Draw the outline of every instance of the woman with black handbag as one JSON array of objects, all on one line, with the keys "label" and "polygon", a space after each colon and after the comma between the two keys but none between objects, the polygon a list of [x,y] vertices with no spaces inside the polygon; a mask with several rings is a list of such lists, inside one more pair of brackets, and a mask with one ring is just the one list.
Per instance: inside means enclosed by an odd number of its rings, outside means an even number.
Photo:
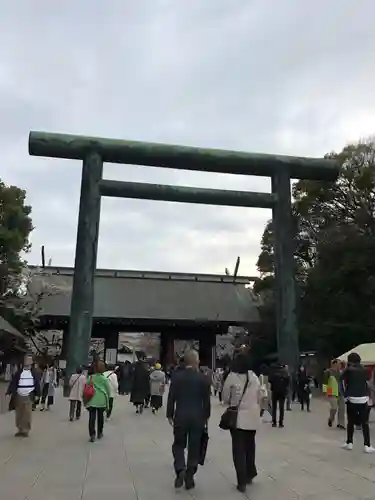
[{"label": "woman with black handbag", "polygon": [[260,424],[260,395],[261,385],[258,378],[252,371],[248,370],[249,363],[247,354],[241,353],[234,358],[231,371],[226,380],[223,389],[223,402],[229,406],[221,417],[220,428],[231,431],[233,460],[237,478],[237,490],[244,493],[247,485],[251,484],[253,480],[257,475],[257,471],[255,463],[255,439],[256,431]]}]

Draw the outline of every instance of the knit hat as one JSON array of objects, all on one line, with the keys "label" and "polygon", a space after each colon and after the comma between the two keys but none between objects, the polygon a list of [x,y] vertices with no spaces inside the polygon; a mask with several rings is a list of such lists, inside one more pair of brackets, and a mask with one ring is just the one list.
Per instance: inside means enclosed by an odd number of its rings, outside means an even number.
[{"label": "knit hat", "polygon": [[160,363],[156,363],[155,366],[155,368],[156,370],[160,370],[161,368],[161,364]]}]

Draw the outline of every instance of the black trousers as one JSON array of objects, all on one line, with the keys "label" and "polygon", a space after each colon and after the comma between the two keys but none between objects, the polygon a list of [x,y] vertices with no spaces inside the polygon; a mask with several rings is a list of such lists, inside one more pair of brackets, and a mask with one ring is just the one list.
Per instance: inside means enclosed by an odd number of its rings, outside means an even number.
[{"label": "black trousers", "polygon": [[114,400],[114,398],[109,398],[109,403],[107,413],[107,418],[110,418],[112,414],[113,410]]},{"label": "black trousers", "polygon": [[[191,474],[195,474],[197,470],[200,456],[200,450],[202,434],[204,430],[204,427],[193,425],[174,425],[174,441],[172,447],[172,452],[174,460],[174,467],[176,474],[187,469]],[[187,447],[187,462],[185,459],[185,450]]]},{"label": "black trousers", "polygon": [[97,433],[98,437],[102,435],[103,434],[104,420],[104,416],[105,408],[100,408],[90,407],[89,409],[88,407],[89,415],[89,433],[90,437],[95,437],[96,435],[96,431],[95,427],[97,422]]},{"label": "black trousers", "polygon": [[279,407],[279,424],[283,424],[284,419],[285,407],[285,402],[286,398],[285,395],[279,394],[272,392],[272,420],[273,424],[276,424],[277,420],[277,407]]},{"label": "black trousers", "polygon": [[354,429],[355,425],[358,423],[362,428],[364,443],[365,446],[370,446],[369,414],[369,407],[367,403],[363,404],[354,404],[350,402],[347,402],[347,443],[353,443]]},{"label": "black trousers", "polygon": [[78,420],[80,418],[81,414],[82,406],[82,402],[78,400],[70,400],[70,406],[69,417],[71,421],[72,419],[73,421],[74,417]]},{"label": "black trousers", "polygon": [[301,410],[304,410],[306,404],[306,406],[307,410],[310,411],[310,393],[306,391],[301,391],[299,397],[301,406]]},{"label": "black trousers", "polygon": [[255,463],[255,455],[256,449],[255,440],[256,430],[251,430],[236,429],[231,431],[233,462],[237,477],[237,484],[241,486],[245,485],[257,475],[257,471]]},{"label": "black trousers", "polygon": [[45,383],[43,386],[42,392],[41,403],[43,405],[45,405],[46,401],[48,397],[49,387],[50,384],[49,383]]}]

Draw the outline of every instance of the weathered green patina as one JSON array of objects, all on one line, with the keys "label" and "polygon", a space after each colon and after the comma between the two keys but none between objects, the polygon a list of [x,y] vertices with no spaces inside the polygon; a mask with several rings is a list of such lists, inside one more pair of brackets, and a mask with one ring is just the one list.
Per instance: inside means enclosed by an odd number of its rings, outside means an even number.
[{"label": "weathered green patina", "polygon": [[[338,165],[332,160],[239,152],[159,144],[40,132],[30,132],[29,153],[33,155],[83,160],[81,193],[70,323],[70,332],[68,337],[67,380],[76,367],[87,362],[89,341],[92,325],[94,282],[99,226],[101,196],[106,196],[234,206],[272,208],[275,227],[275,245],[277,292],[277,326],[279,355],[284,362],[296,367],[299,357],[295,304],[296,306],[291,208],[291,179],[302,179],[334,181],[339,173]],[[103,162],[119,163],[211,172],[272,177],[272,193],[255,193],[113,181],[102,179]]]},{"label": "weathered green patina", "polygon": [[[67,362],[66,371],[69,376],[76,371],[77,367],[84,365],[87,361],[89,345],[91,336],[94,296],[94,279],[97,257],[97,252],[101,203],[101,197],[99,189],[99,184],[102,178],[103,164],[101,157],[96,151],[87,151],[83,160],[80,201],[78,223],[75,262],[75,271],[73,285],[67,351]],[[69,380],[66,379],[64,394],[68,395]]]},{"label": "weathered green patina", "polygon": [[102,180],[100,184],[100,191],[102,196],[122,198],[127,198],[187,203],[228,206],[247,207],[272,208],[276,199],[276,195],[265,193],[257,193],[242,191],[219,190],[169,185],[159,185],[144,183],[113,181],[114,180]]},{"label": "weathered green patina", "polygon": [[334,180],[337,175],[337,169],[331,160],[256,153],[252,153],[171,145],[155,143],[109,139],[42,132],[31,132],[29,140],[29,151],[31,155],[71,159],[82,159],[87,151],[94,150],[100,152],[103,162],[162,167],[174,169],[203,171],[210,172],[271,177],[277,170],[287,170],[291,178],[298,179],[325,180]]},{"label": "weathered green patina", "polygon": [[277,196],[277,200],[272,210],[275,240],[274,244],[277,309],[276,313],[277,339],[279,358],[290,366],[296,368],[299,363],[299,357],[298,334],[296,316],[296,306],[295,269],[291,205],[291,186],[290,177],[286,171],[275,173],[271,179],[272,192]]}]

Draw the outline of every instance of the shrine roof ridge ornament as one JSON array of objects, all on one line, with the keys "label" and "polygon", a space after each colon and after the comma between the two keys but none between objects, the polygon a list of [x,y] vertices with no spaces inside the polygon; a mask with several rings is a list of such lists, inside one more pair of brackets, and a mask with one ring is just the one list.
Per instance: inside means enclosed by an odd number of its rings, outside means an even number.
[{"label": "shrine roof ridge ornament", "polygon": [[29,137],[29,155],[70,159],[84,159],[88,152],[94,151],[99,153],[104,162],[150,166],[184,170],[191,170],[220,173],[271,177],[275,173],[281,170],[286,170],[292,179],[302,179],[326,181],[334,181],[337,177],[339,170],[337,162],[331,159],[243,152],[156,143],[123,140],[36,131],[31,131]]}]

